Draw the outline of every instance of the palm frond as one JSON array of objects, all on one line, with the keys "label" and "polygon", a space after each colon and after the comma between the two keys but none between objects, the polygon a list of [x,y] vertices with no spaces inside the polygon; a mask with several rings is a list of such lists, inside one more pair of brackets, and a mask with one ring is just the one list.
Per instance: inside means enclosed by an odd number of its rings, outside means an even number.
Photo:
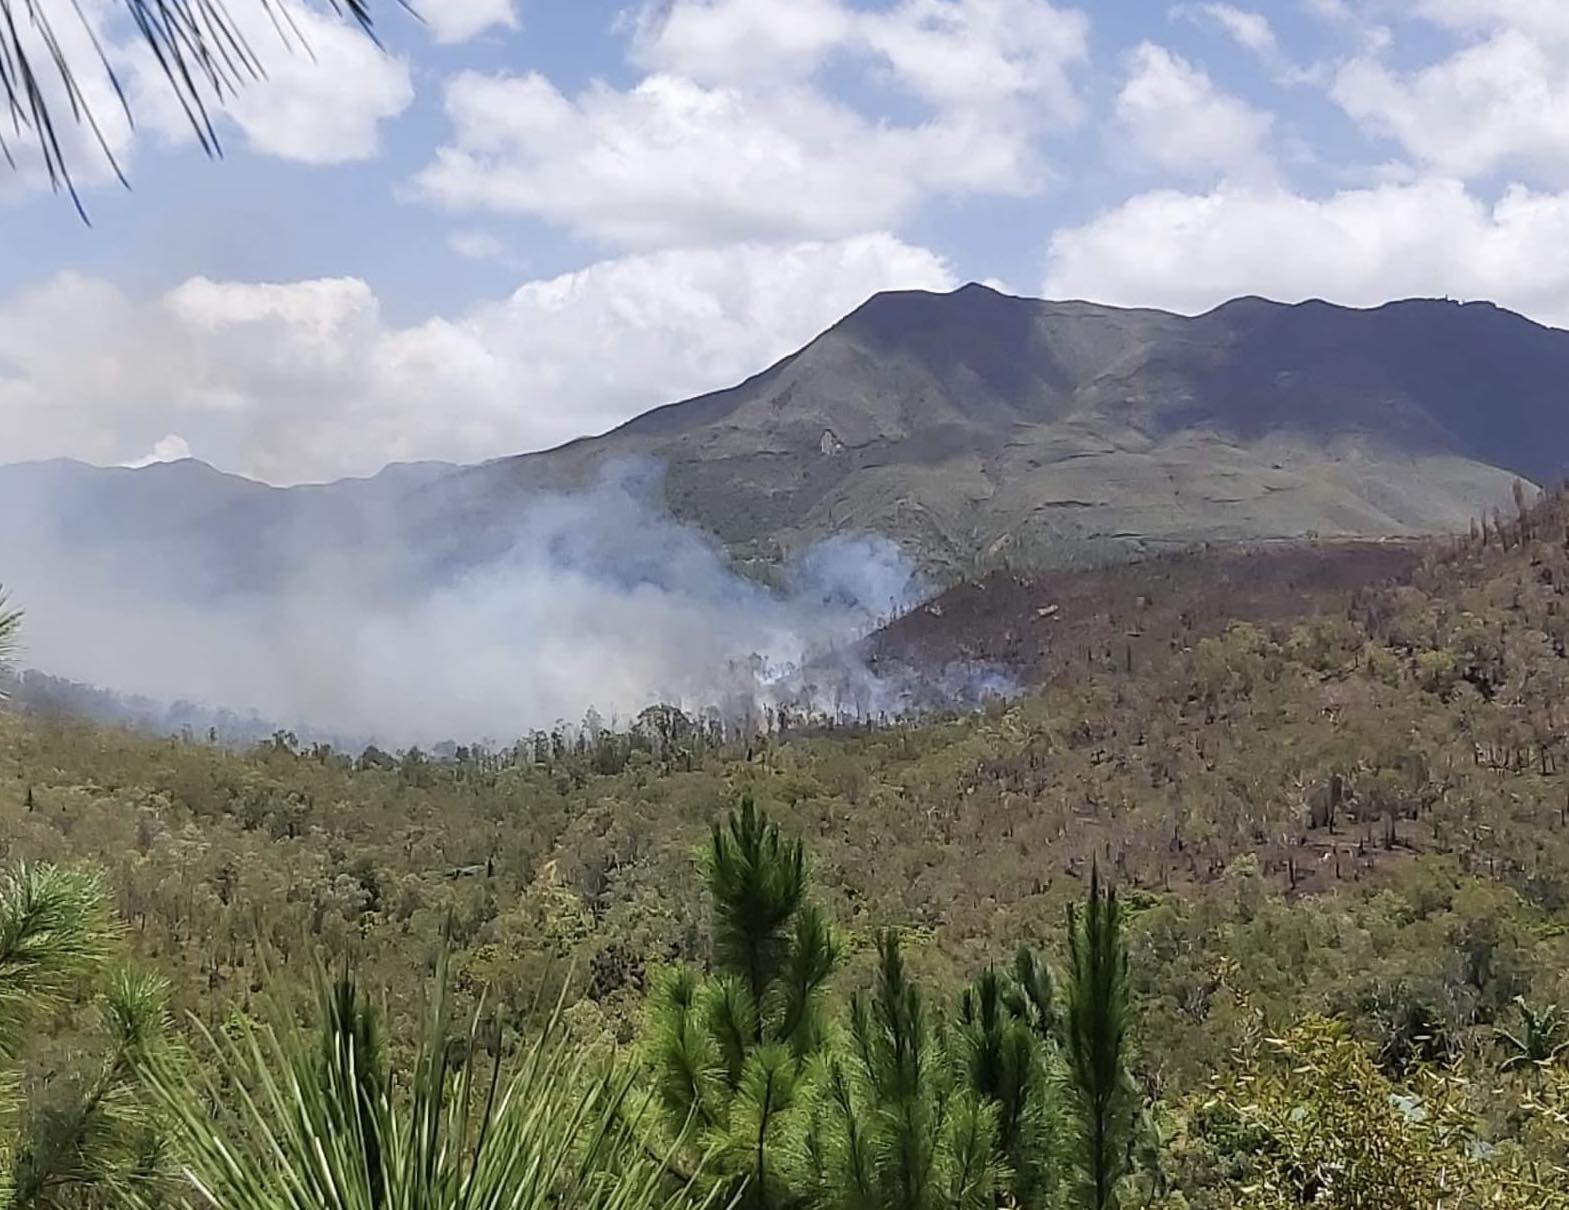
[{"label": "palm frond", "polygon": [[[61,130],[67,120],[85,129],[122,183],[125,179],[80,77],[89,66],[71,46],[89,45],[97,67],[108,81],[128,122],[134,122],[128,95],[81,0],[0,0],[0,98],[4,99],[9,136],[0,127],[0,154],[14,167],[17,162],[13,143],[28,140],[37,145],[51,187],[68,193],[85,219]],[[265,77],[264,65],[224,0],[113,0],[111,10],[134,29],[133,39],[148,51],[208,155],[222,152],[210,110],[247,83]],[[258,5],[286,41],[297,49],[305,46],[287,0],[243,0]],[[374,38],[371,0],[322,0],[327,6]],[[67,22],[81,28],[67,31]],[[85,41],[72,35],[85,32]]]}]

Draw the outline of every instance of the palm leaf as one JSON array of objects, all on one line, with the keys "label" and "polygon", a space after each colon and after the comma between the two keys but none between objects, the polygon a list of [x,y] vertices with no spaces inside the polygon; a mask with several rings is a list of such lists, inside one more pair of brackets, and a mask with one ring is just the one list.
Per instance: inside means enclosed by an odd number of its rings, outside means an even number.
[{"label": "palm leaf", "polygon": [[[0,96],[6,105],[5,126],[0,126],[0,154],[15,167],[13,140],[29,139],[38,145],[51,187],[67,192],[85,219],[61,136],[62,122],[71,121],[87,129],[121,181],[125,180],[79,78],[88,65],[77,61],[61,39],[67,22],[78,22],[85,31],[100,68],[113,88],[127,120],[133,120],[127,94],[79,0],[0,0]],[[209,111],[248,82],[265,77],[265,68],[223,0],[114,0],[114,8],[134,27],[135,37],[150,53],[208,155],[222,151]],[[286,0],[244,0],[259,5],[288,44],[304,46]],[[329,7],[373,38],[372,0],[323,0]]]}]

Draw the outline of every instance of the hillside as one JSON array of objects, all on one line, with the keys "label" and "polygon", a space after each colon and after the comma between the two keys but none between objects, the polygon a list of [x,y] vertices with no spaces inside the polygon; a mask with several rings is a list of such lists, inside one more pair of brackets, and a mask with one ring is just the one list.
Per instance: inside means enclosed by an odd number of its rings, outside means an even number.
[{"label": "hillside", "polygon": [[1463,529],[1472,515],[1506,501],[1514,477],[1553,482],[1569,458],[1569,422],[1558,386],[1569,367],[1569,336],[1493,307],[1413,300],[1362,312],[1315,302],[1294,306],[1240,298],[1200,317],[1009,297],[973,284],[949,295],[880,294],[802,350],[736,388],[654,410],[603,436],[477,468],[440,488],[461,493],[463,516],[480,525],[532,491],[584,482],[597,467],[625,458],[653,458],[666,467],[665,495],[674,514],[719,535],[737,554],[770,560],[846,527],[891,535],[928,567],[1089,562],[1205,541],[1412,534]]},{"label": "hillside", "polygon": [[[886,728],[798,728],[787,718],[769,735],[731,736],[667,711],[650,713],[629,733],[561,727],[502,750],[348,754],[276,741],[245,754],[46,719],[0,717],[0,857],[92,861],[109,871],[138,953],[174,977],[178,1004],[213,1024],[263,992],[263,954],[300,955],[301,937],[390,990],[394,1029],[406,1034],[436,954],[449,943],[463,994],[488,986],[506,1027],[525,1031],[566,981],[569,1030],[588,1043],[635,1038],[651,979],[664,960],[712,958],[693,854],[711,824],[746,791],[810,848],[817,894],[848,937],[839,995],[865,982],[877,929],[900,929],[919,977],[946,995],[1021,941],[1056,946],[1064,906],[1081,898],[1092,863],[1117,882],[1130,909],[1141,1085],[1172,1130],[1169,1176],[1195,1206],[1227,1206],[1204,1152],[1206,1089],[1230,1065],[1240,1028],[1282,1030],[1311,1013],[1337,1016],[1388,1080],[1405,1080],[1422,1061],[1452,1062],[1499,1154],[1563,1158],[1531,1133],[1522,1078],[1497,1070],[1519,997],[1536,1009],[1569,998],[1569,865],[1564,698],[1569,689],[1569,495],[1557,494],[1467,540],[1303,548],[1252,564],[1230,552],[1195,552],[1116,569],[960,588],[881,635],[941,643],[972,635],[977,658],[1006,657],[987,637],[1050,618],[1069,631],[1059,657],[1091,635],[1083,658],[1046,661],[1043,687],[975,715]],[[1150,638],[1132,659],[1106,635],[1136,630]]]}]

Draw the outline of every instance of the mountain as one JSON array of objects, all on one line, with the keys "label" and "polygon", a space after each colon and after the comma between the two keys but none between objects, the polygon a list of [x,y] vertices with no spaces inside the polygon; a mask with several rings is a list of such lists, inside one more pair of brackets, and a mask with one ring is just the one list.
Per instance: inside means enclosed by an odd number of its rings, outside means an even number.
[{"label": "mountain", "polygon": [[[1569,335],[1484,303],[1410,300],[1368,310],[1241,298],[1195,318],[1152,310],[1014,298],[974,284],[948,294],[880,293],[805,347],[739,386],[655,409],[604,435],[465,469],[430,463],[391,468],[373,479],[276,490],[189,461],[132,471],[58,462],[0,468],[0,507],[10,516],[44,515],[73,548],[119,549],[132,536],[152,540],[183,576],[210,588],[261,587],[286,574],[302,548],[364,551],[390,543],[437,568],[480,561],[508,549],[520,510],[541,491],[579,488],[627,460],[662,467],[662,496],[675,516],[714,534],[741,560],[773,563],[832,533],[873,529],[896,539],[928,570],[968,570],[985,563],[1086,564],[1205,541],[1268,541],[1308,536],[1381,537],[1462,529],[1480,512],[1507,503],[1518,478],[1547,484],[1569,463]],[[0,559],[14,555],[20,527],[0,543]]]},{"label": "mountain", "polygon": [[1506,501],[1517,476],[1543,484],[1560,476],[1569,456],[1569,417],[1561,391],[1569,369],[1569,336],[1490,305],[1414,300],[1361,311],[1314,302],[1291,306],[1245,297],[1193,318],[1156,311],[1015,298],[973,284],[945,296],[918,292],[880,294],[798,352],[735,388],[656,409],[603,436],[488,464],[448,481],[470,522],[507,513],[514,501],[538,490],[579,484],[616,459],[653,458],[666,467],[665,496],[676,515],[715,533],[739,556],[772,560],[837,530],[867,527],[895,537],[929,566],[962,568],[988,556],[1035,563],[1077,562],[1201,541],[1284,539],[1307,535],[1386,536],[1464,528],[1480,510]]}]

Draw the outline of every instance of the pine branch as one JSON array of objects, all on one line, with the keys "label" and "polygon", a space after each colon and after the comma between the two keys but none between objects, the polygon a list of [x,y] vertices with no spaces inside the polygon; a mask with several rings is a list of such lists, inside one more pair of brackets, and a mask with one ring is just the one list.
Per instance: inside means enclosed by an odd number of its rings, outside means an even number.
[{"label": "pine branch", "polygon": [[57,1010],[77,982],[97,972],[107,963],[118,934],[110,909],[110,896],[100,876],[94,873],[55,866],[22,864],[0,877],[0,1057],[15,1058],[26,1028],[34,1018]]}]

